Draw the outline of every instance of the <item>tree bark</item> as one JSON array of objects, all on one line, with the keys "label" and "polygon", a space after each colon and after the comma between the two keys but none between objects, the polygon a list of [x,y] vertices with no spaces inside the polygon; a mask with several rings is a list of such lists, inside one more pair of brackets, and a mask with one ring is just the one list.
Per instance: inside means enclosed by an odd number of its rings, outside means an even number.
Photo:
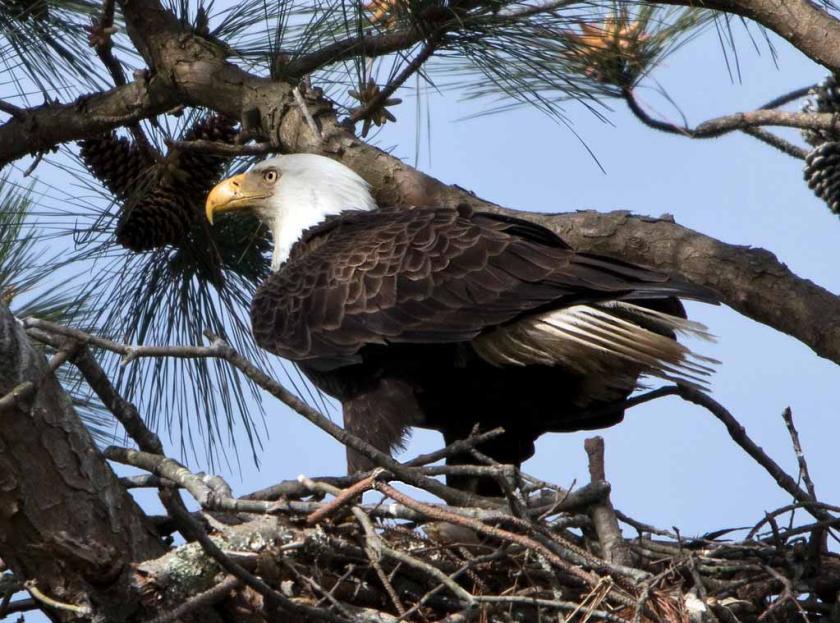
[{"label": "tree bark", "polygon": [[[112,620],[123,620],[135,605],[130,564],[162,555],[165,549],[152,531],[143,512],[120,483],[96,447],[41,353],[34,349],[23,330],[4,303],[0,302],[0,419],[0,557],[17,576],[35,582],[39,591],[62,603],[88,607]],[[57,610],[55,618],[75,619],[77,615]]]}]

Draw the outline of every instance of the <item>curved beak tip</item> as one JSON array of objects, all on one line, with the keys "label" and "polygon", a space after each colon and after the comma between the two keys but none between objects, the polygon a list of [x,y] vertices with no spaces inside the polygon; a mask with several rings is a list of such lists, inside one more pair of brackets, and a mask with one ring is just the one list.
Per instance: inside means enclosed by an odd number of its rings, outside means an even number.
[{"label": "curved beak tip", "polygon": [[215,186],[210,192],[207,197],[205,205],[205,212],[207,220],[213,225],[214,214],[225,210],[233,201],[239,197],[239,191],[241,184],[241,174],[222,181]]}]

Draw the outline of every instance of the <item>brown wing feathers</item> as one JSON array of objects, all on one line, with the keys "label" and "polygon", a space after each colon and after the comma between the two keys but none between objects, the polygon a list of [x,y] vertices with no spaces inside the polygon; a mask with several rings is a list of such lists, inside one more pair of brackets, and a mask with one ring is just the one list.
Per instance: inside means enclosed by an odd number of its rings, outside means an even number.
[{"label": "brown wing feathers", "polygon": [[[290,260],[258,290],[251,310],[256,341],[266,349],[292,359],[333,359],[352,356],[369,343],[464,342],[535,315],[577,304],[683,296],[712,301],[709,292],[670,280],[666,275],[607,259],[574,252],[550,231],[533,224],[508,217],[446,209],[390,209],[344,214],[314,231],[293,249]],[[597,314],[590,313],[571,320],[584,322],[601,341],[609,323]],[[673,324],[654,314],[646,316],[648,324],[671,329]],[[616,315],[624,321],[634,308],[623,307]],[[562,331],[581,331],[566,322]],[[605,315],[611,313],[608,307],[600,307]]]}]

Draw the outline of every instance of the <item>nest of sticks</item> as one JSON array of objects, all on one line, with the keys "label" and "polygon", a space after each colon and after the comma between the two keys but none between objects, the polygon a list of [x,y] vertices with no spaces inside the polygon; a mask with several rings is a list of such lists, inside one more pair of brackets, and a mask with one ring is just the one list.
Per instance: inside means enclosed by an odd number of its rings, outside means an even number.
[{"label": "nest of sticks", "polygon": [[[794,479],[756,445],[730,412],[703,392],[677,386],[658,389],[633,399],[632,405],[674,394],[701,406],[726,425],[732,439],[776,480],[793,502],[765,515],[750,530],[720,530],[691,538],[632,519],[611,505],[603,441],[596,436],[585,442],[591,482],[568,491],[507,465],[495,464],[475,448],[501,431],[479,431],[438,451],[400,463],[349,434],[303,402],[220,339],[210,334],[208,346],[153,347],[121,344],[44,321],[28,319],[23,322],[30,336],[56,349],[73,348],[75,365],[101,396],[113,390],[89,348],[119,353],[127,364],[140,357],[213,357],[223,360],[339,441],[369,456],[380,467],[369,473],[327,478],[299,477],[244,496],[235,496],[223,478],[193,472],[164,454],[159,440],[129,403],[110,400],[114,414],[135,441],[137,449],[113,446],[104,451],[107,459],[141,469],[145,474],[121,480],[127,488],[156,487],[168,514],[149,518],[164,539],[177,533],[185,540],[162,557],[137,564],[135,581],[153,621],[203,620],[208,608],[227,621],[524,621],[697,622],[805,621],[834,623],[840,620],[840,558],[830,544],[840,523],[840,509],[817,499],[790,410],[783,414],[800,466]],[[481,497],[445,486],[437,477],[454,473],[494,477],[506,495],[499,498]],[[466,452],[472,452],[476,465],[444,465],[442,459]],[[188,512],[181,497],[191,495],[200,510]]]}]

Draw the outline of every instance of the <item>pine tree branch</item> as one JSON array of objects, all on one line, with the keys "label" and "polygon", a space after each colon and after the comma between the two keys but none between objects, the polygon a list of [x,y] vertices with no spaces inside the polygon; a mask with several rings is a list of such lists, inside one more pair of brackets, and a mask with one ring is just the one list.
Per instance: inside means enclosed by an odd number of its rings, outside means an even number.
[{"label": "pine tree branch", "polygon": [[379,34],[365,34],[335,42],[324,47],[291,60],[279,67],[280,75],[289,80],[295,82],[304,76],[324,66],[353,58],[358,56],[375,57],[391,54],[411,47],[424,38],[424,33],[418,27]]},{"label": "pine tree branch", "polygon": [[137,80],[120,87],[83,97],[70,104],[53,103],[21,110],[0,127],[0,168],[12,161],[31,153],[50,150],[59,144],[86,138],[166,112],[181,103],[181,96],[158,78],[154,77],[148,80]]},{"label": "pine tree branch", "polygon": [[771,109],[778,108],[808,95],[808,94],[819,85],[814,84],[798,88],[776,97],[762,105],[759,109]]},{"label": "pine tree branch", "polygon": [[835,42],[840,41],[840,22],[820,7],[819,3],[806,0],[651,0],[652,4],[701,7],[747,18],[756,22],[773,31],[813,60],[835,73],[840,71],[840,46]]},{"label": "pine tree branch", "polygon": [[369,101],[364,103],[364,105],[351,113],[350,118],[351,123],[367,119],[386,105],[388,100],[413,74],[417,72],[436,50],[440,36],[436,34],[429,39],[420,51],[403,70]]},{"label": "pine tree branch", "polygon": [[808,156],[808,150],[792,143],[775,134],[758,127],[745,128],[740,131],[745,134],[749,135],[766,144],[792,157],[803,160]]},{"label": "pine tree branch", "polygon": [[777,126],[804,129],[823,130],[836,132],[840,130],[840,118],[832,113],[790,112],[764,108],[752,111],[735,113],[714,118],[703,122],[694,127],[680,126],[654,118],[644,110],[631,89],[624,89],[622,93],[631,112],[646,126],[667,133],[683,136],[694,139],[703,139],[716,138],[735,131],[742,131],[763,126]]}]

